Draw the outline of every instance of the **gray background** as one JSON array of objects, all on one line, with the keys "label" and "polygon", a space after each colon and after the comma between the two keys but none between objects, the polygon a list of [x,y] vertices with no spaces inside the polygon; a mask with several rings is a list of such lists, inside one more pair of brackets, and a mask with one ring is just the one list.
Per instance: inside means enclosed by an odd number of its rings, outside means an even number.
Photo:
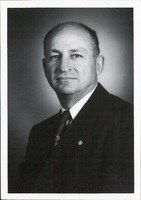
[{"label": "gray background", "polygon": [[99,77],[99,81],[110,93],[114,94],[131,103],[133,103],[133,17],[132,8],[51,8],[10,8],[8,11],[8,140],[9,192],[17,192],[18,184],[18,166],[24,159],[25,150],[30,130],[34,124],[39,122],[59,111],[59,102],[54,92],[47,83],[42,66],[43,50],[43,39],[46,33],[56,24],[67,21],[79,21],[87,25],[96,30],[99,38],[101,53],[105,58],[105,64],[103,73]]}]

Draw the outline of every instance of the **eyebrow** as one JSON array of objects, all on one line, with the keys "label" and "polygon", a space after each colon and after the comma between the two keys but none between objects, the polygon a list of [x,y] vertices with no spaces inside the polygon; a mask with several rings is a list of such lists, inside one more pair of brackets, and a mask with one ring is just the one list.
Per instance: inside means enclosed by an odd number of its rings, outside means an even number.
[{"label": "eyebrow", "polygon": [[70,52],[76,52],[83,51],[87,52],[87,50],[82,47],[81,48],[73,49],[70,50]]},{"label": "eyebrow", "polygon": [[56,49],[52,49],[51,52],[58,53],[62,53],[60,51]]},{"label": "eyebrow", "polygon": [[[82,47],[79,48],[73,49],[68,50],[70,51],[68,52],[72,52],[72,53],[81,51],[86,52],[88,51]],[[62,54],[60,53],[62,52],[56,49],[52,49],[51,52],[58,53]]]}]

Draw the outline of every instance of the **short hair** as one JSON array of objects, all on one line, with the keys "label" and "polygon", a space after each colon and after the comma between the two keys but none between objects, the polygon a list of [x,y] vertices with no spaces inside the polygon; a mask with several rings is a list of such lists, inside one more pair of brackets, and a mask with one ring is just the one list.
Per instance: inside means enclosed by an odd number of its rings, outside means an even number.
[{"label": "short hair", "polygon": [[46,51],[46,47],[45,49],[46,43],[46,42],[49,37],[50,36],[58,31],[63,30],[63,28],[69,27],[76,28],[80,28],[84,30],[89,33],[90,36],[92,40],[94,47],[94,53],[97,55],[101,54],[100,53],[99,42],[96,31],[90,28],[84,24],[83,23],[75,22],[63,22],[65,23],[61,23],[52,28],[46,35],[44,39],[44,54]]}]

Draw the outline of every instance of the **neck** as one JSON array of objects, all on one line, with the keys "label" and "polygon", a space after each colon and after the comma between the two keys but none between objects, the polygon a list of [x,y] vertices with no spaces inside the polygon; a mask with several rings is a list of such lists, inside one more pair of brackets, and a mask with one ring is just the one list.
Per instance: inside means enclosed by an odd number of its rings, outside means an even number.
[{"label": "neck", "polygon": [[64,109],[68,109],[72,108],[75,104],[85,96],[91,91],[95,88],[92,88],[92,89],[86,92],[87,93],[79,94],[79,95],[75,93],[76,94],[65,94],[61,93],[57,94],[59,100],[61,104]]},{"label": "neck", "polygon": [[69,109],[75,105],[81,98],[80,99],[75,97],[73,96],[75,95],[71,95],[67,94],[68,95],[64,94],[60,94],[59,93],[58,98],[61,104],[64,109]]}]

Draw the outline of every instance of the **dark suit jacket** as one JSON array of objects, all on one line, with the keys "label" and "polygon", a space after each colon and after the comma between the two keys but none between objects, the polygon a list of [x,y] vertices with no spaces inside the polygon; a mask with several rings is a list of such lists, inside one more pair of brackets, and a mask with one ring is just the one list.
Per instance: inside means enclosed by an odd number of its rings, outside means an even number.
[{"label": "dark suit jacket", "polygon": [[134,152],[133,145],[133,115],[132,106],[117,97],[110,95],[99,83],[98,86],[93,94],[78,114],[70,126],[69,125],[61,141],[55,149],[53,146],[59,119],[59,114],[56,115],[34,126],[31,131],[26,151],[25,163],[23,163],[20,169],[22,183],[21,192],[42,192],[46,193],[50,192],[71,193],[128,193],[134,192],[134,175],[133,152]]}]

